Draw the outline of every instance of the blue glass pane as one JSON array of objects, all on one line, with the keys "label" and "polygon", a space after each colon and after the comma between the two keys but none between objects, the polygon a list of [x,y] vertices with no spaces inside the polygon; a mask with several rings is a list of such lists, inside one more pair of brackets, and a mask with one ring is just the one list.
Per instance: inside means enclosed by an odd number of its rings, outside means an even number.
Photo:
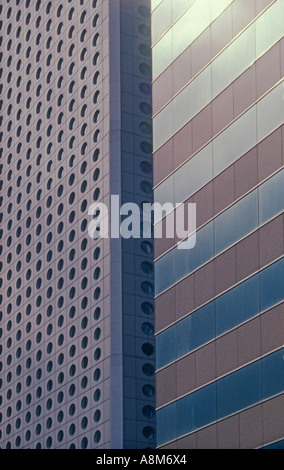
[{"label": "blue glass pane", "polygon": [[156,340],[156,365],[157,369],[158,369],[171,362],[176,358],[175,351],[175,331],[174,327],[166,330],[157,335]]},{"label": "blue glass pane", "polygon": [[178,436],[177,427],[177,403],[175,402],[157,411],[156,417],[157,423],[157,445],[160,445],[165,442],[169,441],[173,439]]},{"label": "blue glass pane", "polygon": [[[213,152],[214,176],[218,175],[226,168],[247,152],[247,151],[255,146],[257,142],[256,115],[256,108],[252,107],[238,119],[232,123],[229,127],[216,137],[213,141]],[[221,54],[218,58],[222,58]],[[219,69],[222,73],[222,68]]]},{"label": "blue glass pane", "polygon": [[260,273],[261,304],[261,309],[263,310],[268,308],[283,300],[284,296],[284,257],[277,262],[270,266]]},{"label": "blue glass pane", "polygon": [[217,217],[215,220],[215,239],[216,255],[228,247],[250,232],[258,226],[258,203],[257,192],[256,189]]},{"label": "blue glass pane", "polygon": [[[159,38],[160,38],[165,31],[171,26],[171,0],[164,0],[159,6],[156,11],[153,12],[152,17],[153,42],[154,42]],[[154,9],[154,7],[152,4],[152,9]]]},{"label": "blue glass pane", "polygon": [[[213,149],[212,143],[210,143],[197,153],[198,154],[193,157],[176,171],[173,176],[174,180],[174,200],[176,204],[182,202],[191,195],[212,179],[213,173],[213,159],[212,155]],[[180,119],[180,105],[178,108],[178,114]]]},{"label": "blue glass pane", "polygon": [[196,393],[194,395],[195,420],[194,424],[196,429],[216,420],[217,419],[216,398],[216,382],[201,389]]},{"label": "blue glass pane", "polygon": [[181,279],[185,276],[189,274],[190,270],[190,260],[191,252],[196,248],[190,249],[181,249],[175,248],[174,251],[174,276],[176,281],[177,281]]},{"label": "blue glass pane", "polygon": [[284,449],[284,440],[280,440],[282,441],[279,441],[273,444],[269,445],[265,447],[262,448],[265,449]]},{"label": "blue glass pane", "polygon": [[217,399],[218,419],[222,418],[260,401],[261,399],[261,361],[258,361],[225,377],[217,382]]},{"label": "blue glass pane", "polygon": [[268,398],[281,392],[283,392],[284,388],[284,350],[282,349],[262,359],[263,386],[263,399]]},{"label": "blue glass pane", "polygon": [[188,262],[189,268],[188,273],[193,271],[209,260],[214,257],[213,232],[213,223],[211,222],[206,225],[196,232],[196,243],[193,249],[187,250],[175,250],[180,252],[178,254],[179,258],[176,258],[175,267],[177,271],[177,265],[182,255],[185,256],[185,253],[181,253],[188,251]]},{"label": "blue glass pane", "polygon": [[178,416],[178,435],[183,435],[216,420],[216,383],[214,383],[201,389],[194,393],[183,398],[177,402],[178,406],[177,410]]},{"label": "blue glass pane", "polygon": [[175,331],[176,351],[176,358],[181,357],[192,349],[192,315],[191,315],[176,324],[175,325]]},{"label": "blue glass pane", "polygon": [[169,203],[173,204],[174,198],[174,182],[173,175],[171,175],[165,180],[164,180],[162,184],[155,188],[154,195],[155,203],[159,203],[160,205],[164,207],[165,203],[166,204],[165,208],[166,212],[162,212],[160,216],[159,215],[157,211],[156,210],[155,217],[155,222],[161,219],[165,214],[169,212],[167,204]]},{"label": "blue glass pane", "polygon": [[177,403],[178,428],[178,435],[182,435],[195,429],[194,422],[194,399],[193,394],[191,394],[181,399]]},{"label": "blue glass pane", "polygon": [[178,17],[188,8],[193,4],[195,0],[171,0],[172,6],[172,23],[177,20]]},{"label": "blue glass pane", "polygon": [[260,224],[264,223],[282,211],[284,207],[284,171],[283,169],[259,187],[259,202]]},{"label": "blue glass pane", "polygon": [[190,252],[191,256],[190,263],[192,271],[200,266],[206,262],[214,256],[213,231],[213,223],[209,223],[200,229],[196,234],[196,246]]},{"label": "blue glass pane", "polygon": [[160,293],[174,283],[173,272],[173,268],[174,250],[172,250],[158,260],[155,265],[155,284],[156,294]]},{"label": "blue glass pane", "polygon": [[259,288],[259,276],[256,275],[226,293],[220,297],[216,299],[216,334],[219,335],[233,328],[237,325],[254,316],[260,311]]},{"label": "blue glass pane", "polygon": [[284,118],[283,93],[283,81],[262,99],[257,103],[257,117],[258,137],[259,141],[263,140],[266,137],[274,130],[283,124]]},{"label": "blue glass pane", "polygon": [[200,309],[191,315],[192,319],[192,336],[191,341],[192,349],[196,348],[205,343],[209,341],[215,337],[215,306],[213,301]]}]

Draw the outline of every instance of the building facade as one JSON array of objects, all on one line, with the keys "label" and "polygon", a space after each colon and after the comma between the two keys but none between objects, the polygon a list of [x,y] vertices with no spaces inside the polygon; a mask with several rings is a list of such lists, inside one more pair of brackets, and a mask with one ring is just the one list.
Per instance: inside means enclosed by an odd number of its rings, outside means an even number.
[{"label": "building facade", "polygon": [[69,0],[64,1],[2,0],[0,4],[0,101],[1,229],[0,365],[0,448],[136,448],[155,447],[155,388],[153,279],[152,248],[151,240],[115,238],[91,237],[89,231],[91,219],[101,220],[99,211],[89,213],[90,205],[102,203],[110,210],[111,195],[116,195],[121,203],[151,201],[152,178],[150,5],[148,0]]},{"label": "building facade", "polygon": [[[155,286],[157,370],[156,376],[157,398],[157,446],[162,449],[283,448],[284,442],[284,283],[283,232],[284,172],[283,168],[284,148],[284,81],[284,0],[186,0],[152,0],[154,200],[161,204],[196,203],[196,239],[192,249],[181,249],[186,240],[164,237],[155,240]],[[166,227],[166,215],[155,223],[155,229]]]}]

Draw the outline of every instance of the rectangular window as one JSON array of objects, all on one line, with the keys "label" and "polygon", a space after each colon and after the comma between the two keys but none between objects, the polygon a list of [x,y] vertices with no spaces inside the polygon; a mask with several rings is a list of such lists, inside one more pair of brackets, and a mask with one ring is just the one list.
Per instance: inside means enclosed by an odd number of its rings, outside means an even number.
[{"label": "rectangular window", "polygon": [[175,402],[169,405],[165,408],[162,408],[157,414],[157,444],[160,445],[165,442],[167,442],[177,437],[178,436],[177,421],[177,403]]},{"label": "rectangular window", "polygon": [[157,353],[156,356],[156,364],[157,370],[165,365],[170,363],[176,359],[176,354],[175,349],[176,345],[175,330],[170,328],[161,333],[162,334],[157,335],[156,342]]},{"label": "rectangular window", "polygon": [[216,137],[213,141],[213,154],[214,176],[216,176],[256,145],[257,143],[256,106],[251,108],[238,119],[231,124],[228,128]]},{"label": "rectangular window", "polygon": [[267,51],[271,46],[271,44],[274,44],[281,39],[283,35],[284,13],[284,6],[283,1],[279,0],[274,3],[256,20],[256,54],[258,58]]},{"label": "rectangular window", "polygon": [[257,104],[257,121],[258,141],[262,140],[269,135],[272,131],[276,129],[283,124],[284,120],[284,83],[283,81],[277,86],[268,94],[261,100]]},{"label": "rectangular window", "polygon": [[192,158],[189,160],[173,174],[174,184],[174,203],[181,203],[185,201],[189,194],[193,194],[212,179],[213,175],[213,146],[211,142],[200,151],[197,156]]},{"label": "rectangular window", "polygon": [[258,194],[257,190],[254,190],[217,217],[216,217],[214,225],[215,233],[215,254],[218,254],[258,227]]},{"label": "rectangular window", "polygon": [[158,115],[153,119],[153,138],[155,142],[155,146],[154,151],[160,147],[174,134],[173,127],[173,102],[170,102],[166,107],[162,109]]},{"label": "rectangular window", "polygon": [[268,267],[267,269],[260,273],[260,287],[261,305],[261,309],[264,310],[271,307],[279,302],[283,300],[284,294],[284,257],[282,259]]},{"label": "rectangular window", "polygon": [[279,213],[283,211],[284,191],[284,170],[282,169],[259,187],[259,202],[260,224],[264,223]]},{"label": "rectangular window", "polygon": [[174,275],[174,250],[172,250],[166,254],[162,257],[156,262],[155,277],[155,287],[156,293],[161,292],[167,288],[175,282]]},{"label": "rectangular window", "polygon": [[273,354],[266,357],[262,360],[263,389],[263,399],[268,398],[280,393],[284,390],[284,359],[283,348]]},{"label": "rectangular window", "polygon": [[156,8],[152,15],[152,43],[154,44],[171,26],[179,17],[182,13],[186,11],[196,0],[152,0],[152,10]]},{"label": "rectangular window", "polygon": [[237,286],[231,290],[216,299],[216,336],[220,335],[232,329],[238,325],[252,317],[261,311],[260,307],[259,290],[259,275],[256,275]]},{"label": "rectangular window", "polygon": [[181,399],[177,403],[178,425],[178,435],[182,435],[195,430],[205,425],[209,422],[212,422],[216,420],[216,383],[213,383]]},{"label": "rectangular window", "polygon": [[152,12],[156,7],[157,9],[157,6],[164,0],[151,0],[151,8]]},{"label": "rectangular window", "polygon": [[161,204],[162,206],[166,203],[169,202],[173,204],[175,203],[174,198],[174,175],[171,175],[161,184],[156,188],[154,194],[154,198],[155,202]]},{"label": "rectangular window", "polygon": [[174,326],[175,334],[174,334],[176,345],[176,359],[181,357],[190,351],[209,341],[215,337],[215,307],[214,302],[211,302],[184,319],[178,322]]},{"label": "rectangular window", "polygon": [[261,375],[261,361],[257,361],[217,381],[217,398],[218,420],[239,410],[241,410],[259,402],[262,398]]},{"label": "rectangular window", "polygon": [[212,63],[212,91],[214,98],[248,68],[253,64],[256,58],[255,55],[255,24],[253,24],[233,41]]}]

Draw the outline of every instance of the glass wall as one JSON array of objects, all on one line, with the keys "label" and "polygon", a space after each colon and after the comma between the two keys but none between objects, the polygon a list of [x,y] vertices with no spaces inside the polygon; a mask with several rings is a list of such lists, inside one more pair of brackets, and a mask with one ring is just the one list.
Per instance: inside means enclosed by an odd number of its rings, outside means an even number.
[{"label": "glass wall", "polygon": [[198,429],[209,424],[261,402],[261,401],[272,397],[284,391],[284,348],[281,349],[230,374],[162,408],[157,411],[157,442],[158,446]]},{"label": "glass wall", "polygon": [[187,9],[191,7],[196,0],[152,0],[152,10],[154,10],[152,14],[152,40],[153,44],[160,38]]},{"label": "glass wall", "polygon": [[212,220],[196,232],[196,243],[194,247],[190,249],[180,249],[176,246],[156,261],[155,266],[155,287],[157,295],[223,251],[256,229],[257,227],[271,219],[281,212],[284,207],[284,170],[282,169],[273,176]]},{"label": "glass wall", "polygon": [[[153,147],[155,152],[161,146],[216,97],[223,90],[233,82],[271,47],[283,37],[284,5],[282,1],[278,0],[241,34],[220,54],[204,69],[167,105],[153,118]],[[189,31],[194,34],[194,23],[189,30],[188,21],[192,21],[184,15],[153,49],[154,73],[155,78],[157,63],[170,65],[173,45],[179,49],[182,42],[179,30],[174,35],[174,27],[178,28],[180,23],[184,22],[184,30],[187,38],[190,38]],[[202,21],[210,14],[206,12]],[[175,116],[171,123],[173,111]],[[193,8],[188,9],[188,15]],[[278,101],[277,111],[280,105]]]},{"label": "glass wall", "polygon": [[284,107],[283,103],[284,81],[282,81],[274,88],[268,94],[221,133],[211,142],[197,153],[159,185],[155,189],[155,202],[161,203],[168,202],[175,204],[180,203],[184,201],[212,179],[224,170],[275,130],[284,122]]},{"label": "glass wall", "polygon": [[[153,80],[164,71],[178,56],[182,52],[220,15],[225,8],[233,2],[233,0],[218,0],[218,2],[208,2],[208,0],[170,0],[164,0],[153,14],[152,27],[154,34],[153,41],[160,37],[164,31],[167,31],[153,47]],[[182,16],[181,14],[187,5],[188,8]],[[162,29],[160,24],[165,25]]]},{"label": "glass wall", "polygon": [[278,261],[245,281],[239,284],[225,293],[171,326],[156,336],[156,351],[157,369],[161,368],[176,360],[186,354],[234,328],[258,314],[284,300],[284,257]]}]

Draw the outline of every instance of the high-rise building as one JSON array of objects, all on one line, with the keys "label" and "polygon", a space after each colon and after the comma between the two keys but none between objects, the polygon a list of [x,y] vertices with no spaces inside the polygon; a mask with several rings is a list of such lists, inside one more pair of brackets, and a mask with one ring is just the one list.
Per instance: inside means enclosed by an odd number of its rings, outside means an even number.
[{"label": "high-rise building", "polygon": [[113,195],[120,205],[129,202],[139,204],[152,201],[152,181],[150,0],[43,0],[1,0],[0,5],[0,121],[1,223],[0,308],[0,448],[136,448],[155,447],[155,388],[153,280],[152,248],[151,239],[123,238],[118,229],[115,236],[93,238],[89,232],[92,220],[102,222],[99,205],[93,211],[93,204],[103,203],[109,211]]},{"label": "high-rise building", "polygon": [[[175,205],[182,203],[196,204],[196,231],[181,238],[155,238],[155,281],[157,372],[157,444],[159,448],[189,449],[224,448],[284,448],[284,260],[283,256],[284,154],[284,81],[284,0],[152,0],[154,198],[157,203],[173,205],[171,215],[176,213]],[[165,215],[155,223],[155,230],[166,227],[168,219]]]}]

